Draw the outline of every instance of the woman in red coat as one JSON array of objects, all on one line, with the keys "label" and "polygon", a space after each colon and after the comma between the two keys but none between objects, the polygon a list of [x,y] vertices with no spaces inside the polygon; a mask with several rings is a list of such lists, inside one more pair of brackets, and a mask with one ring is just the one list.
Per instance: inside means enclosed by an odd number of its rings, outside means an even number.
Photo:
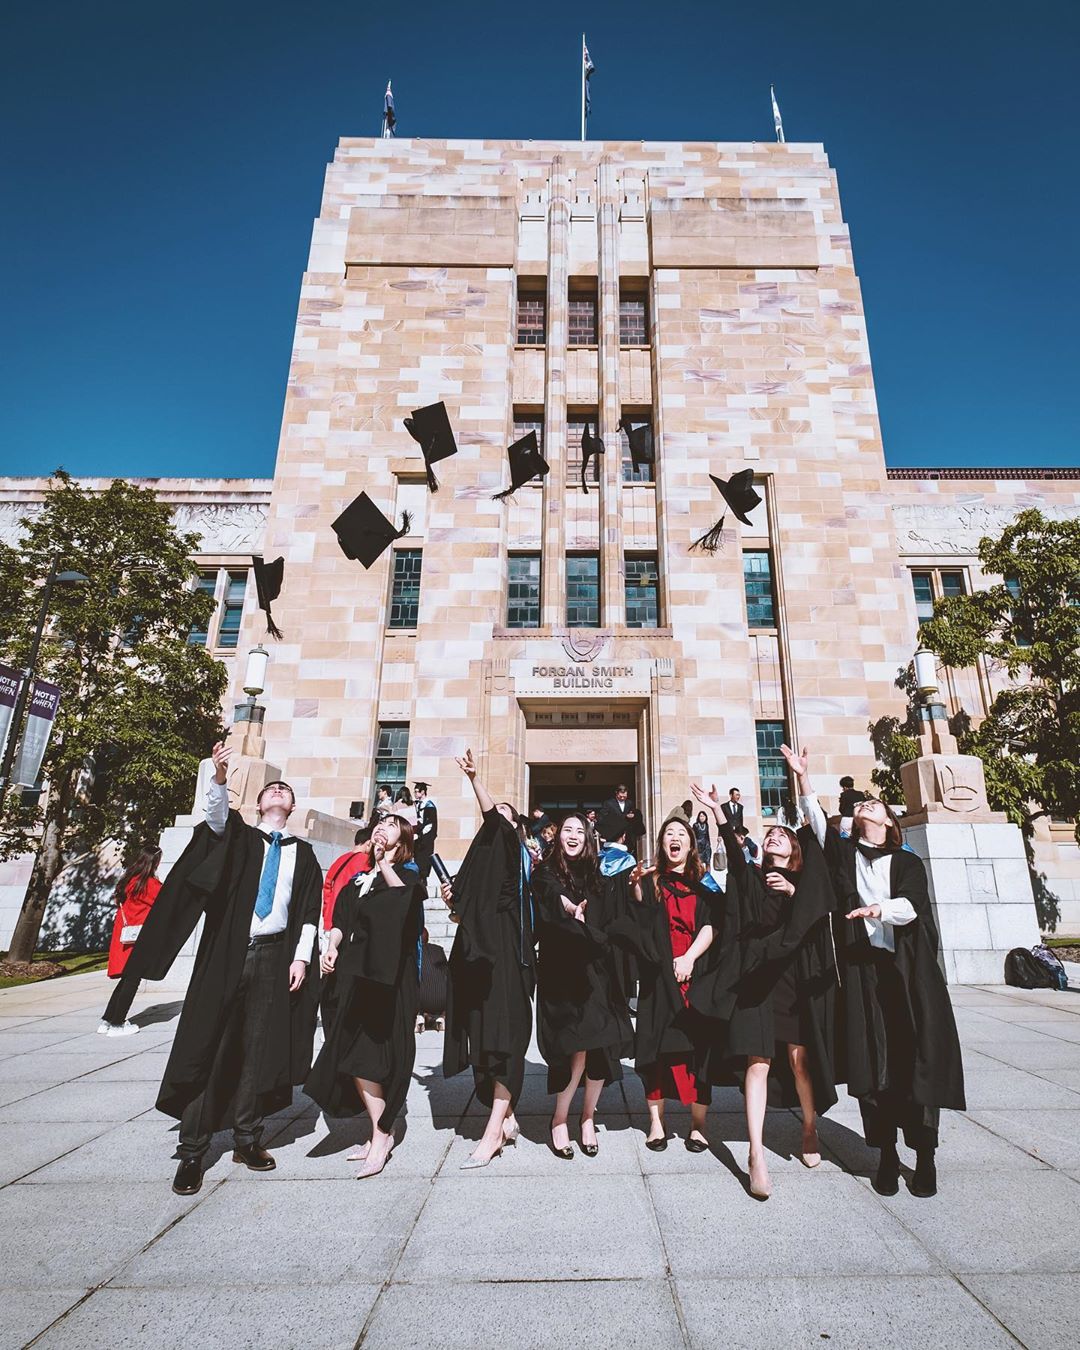
[{"label": "woman in red coat", "polygon": [[128,867],[118,882],[115,892],[117,908],[110,945],[107,973],[110,978],[118,978],[122,975],[137,934],[128,942],[123,941],[124,930],[142,927],[161,889],[161,883],[155,875],[161,859],[161,850],[155,846],[142,846],[136,858]]}]

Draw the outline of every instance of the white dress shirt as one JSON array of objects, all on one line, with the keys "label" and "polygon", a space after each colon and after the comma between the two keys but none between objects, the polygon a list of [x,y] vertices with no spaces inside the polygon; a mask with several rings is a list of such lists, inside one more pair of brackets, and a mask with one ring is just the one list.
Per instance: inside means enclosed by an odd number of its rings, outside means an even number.
[{"label": "white dress shirt", "polygon": [[[855,843],[856,880],[859,899],[862,906],[880,906],[881,919],[863,918],[870,945],[880,949],[895,952],[895,940],[893,928],[911,923],[917,916],[912,904],[904,897],[891,895],[891,854],[871,858]],[[800,797],[800,805],[819,842],[824,845],[827,826],[827,820],[815,794]]]},{"label": "white dress shirt", "polygon": [[[291,902],[296,861],[296,847],[283,848],[280,852],[280,863],[271,910],[265,917],[260,918],[253,912],[249,933],[251,937],[272,935],[284,931],[288,925],[289,906]],[[218,783],[213,777],[208,785],[205,812],[206,823],[215,834],[223,834],[228,820],[229,805],[227,785]],[[315,924],[303,924],[293,960],[310,963],[316,931]],[[263,835],[263,854],[264,864],[271,841]],[[282,842],[292,837],[288,831],[284,829],[280,831]]]}]

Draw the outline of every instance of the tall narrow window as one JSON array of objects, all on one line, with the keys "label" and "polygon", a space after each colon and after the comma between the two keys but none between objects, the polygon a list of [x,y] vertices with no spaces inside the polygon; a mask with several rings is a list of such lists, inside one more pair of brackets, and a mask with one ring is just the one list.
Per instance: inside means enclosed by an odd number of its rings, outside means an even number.
[{"label": "tall narrow window", "polygon": [[[624,413],[620,429],[622,480],[626,482],[651,482],[655,480],[655,443],[651,413]],[[631,445],[631,433],[639,448],[636,464]],[[652,459],[644,460],[641,451],[650,446]]]},{"label": "tall narrow window", "polygon": [[540,612],[541,558],[539,553],[510,554],[508,561],[508,586],[507,627],[523,629],[539,628],[540,624]]},{"label": "tall narrow window", "polygon": [[409,725],[405,723],[379,723],[375,762],[375,786],[388,786],[392,795],[401,787],[405,785],[409,736]]},{"label": "tall narrow window", "polygon": [[227,576],[222,613],[216,644],[217,648],[236,649],[238,642],[243,612],[247,578],[247,571],[237,572],[230,571]]},{"label": "tall narrow window", "polygon": [[395,629],[415,629],[417,625],[421,578],[422,549],[401,549],[394,552],[393,560],[394,564],[389,627]]},{"label": "tall narrow window", "polygon": [[600,622],[599,585],[599,556],[595,554],[572,554],[566,560],[567,626],[573,628],[597,628]]},{"label": "tall narrow window", "polygon": [[967,591],[964,573],[958,570],[956,571],[944,571],[940,572],[941,593],[944,598],[952,598],[966,595]]},{"label": "tall narrow window", "polygon": [[513,424],[513,440],[517,441],[532,432],[536,432],[538,449],[543,455],[544,441],[544,422],[542,413],[515,409]]},{"label": "tall narrow window", "polygon": [[756,721],[756,742],[762,819],[775,818],[779,813],[788,795],[788,783],[785,762],[779,749],[785,738],[783,721]]},{"label": "tall narrow window", "polygon": [[531,289],[519,289],[518,296],[517,335],[517,344],[522,345],[542,346],[546,344],[546,298],[543,291]]},{"label": "tall narrow window", "polygon": [[[582,462],[581,442],[584,429],[587,424],[592,435],[598,436],[598,415],[594,412],[590,414],[575,414],[568,416],[567,426],[566,481],[568,486],[577,486],[581,484]],[[586,482],[589,487],[599,483],[602,461],[598,455],[590,459],[586,477]]]},{"label": "tall narrow window", "polygon": [[927,571],[913,571],[911,575],[917,615],[919,623],[929,620],[933,617],[934,603],[933,578],[931,573]]},{"label": "tall narrow window", "polygon": [[659,588],[657,555],[640,555],[625,558],[625,593],[626,623],[628,628],[657,628],[659,624]]},{"label": "tall narrow window", "polygon": [[621,346],[648,346],[648,317],[647,300],[645,294],[621,293],[619,320]]},{"label": "tall narrow window", "polygon": [[[212,612],[205,625],[200,627],[193,627],[188,636],[189,645],[208,646],[209,636],[215,617]],[[217,571],[201,573],[196,584],[196,591],[214,598],[216,594],[217,578]]]},{"label": "tall narrow window", "polygon": [[595,290],[574,289],[570,292],[568,310],[568,343],[570,347],[594,345],[597,343],[597,299]]},{"label": "tall narrow window", "polygon": [[767,550],[748,550],[743,553],[744,586],[749,629],[776,627],[775,607],[771,570],[771,557]]}]

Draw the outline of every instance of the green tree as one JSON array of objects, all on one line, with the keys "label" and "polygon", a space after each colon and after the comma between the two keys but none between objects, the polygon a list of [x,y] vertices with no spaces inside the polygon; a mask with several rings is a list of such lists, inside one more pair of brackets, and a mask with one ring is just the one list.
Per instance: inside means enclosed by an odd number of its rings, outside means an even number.
[{"label": "green tree", "polygon": [[983,538],[978,554],[985,573],[1003,579],[985,590],[937,601],[933,617],[920,627],[920,639],[948,666],[958,669],[972,666],[984,655],[1008,673],[1013,685],[997,695],[988,715],[976,728],[965,721],[959,728],[961,749],[984,760],[990,805],[1003,810],[1030,835],[1032,817],[1029,801],[1053,817],[1077,820],[1080,835],[1080,520],[1048,520],[1037,510],[1023,511],[998,539]]},{"label": "green tree", "polygon": [[41,512],[23,521],[24,531],[16,546],[0,545],[0,658],[19,668],[26,664],[46,578],[55,560],[60,570],[82,573],[87,581],[55,585],[35,674],[60,686],[61,700],[42,774],[48,785],[43,807],[26,805],[17,790],[0,803],[0,858],[37,849],[36,863],[9,951],[11,960],[31,960],[53,882],[73,850],[90,851],[109,839],[121,842],[126,851],[155,836],[189,800],[198,765],[217,736],[227,672],[204,648],[186,642],[192,627],[207,624],[214,601],[191,587],[198,571],[190,559],[199,538],[176,531],[168,508],[150,492],[117,479],[102,493],[85,492],[63,471],[56,472]]}]

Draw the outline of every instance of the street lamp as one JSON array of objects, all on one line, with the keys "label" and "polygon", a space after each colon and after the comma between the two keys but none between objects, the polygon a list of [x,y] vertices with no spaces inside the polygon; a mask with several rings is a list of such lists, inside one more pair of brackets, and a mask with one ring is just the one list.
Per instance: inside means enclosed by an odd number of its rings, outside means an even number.
[{"label": "street lamp", "polygon": [[265,716],[265,708],[256,703],[256,698],[265,691],[269,653],[261,644],[249,651],[246,664],[243,689],[248,696],[247,702],[235,706],[235,721],[262,724]]},{"label": "street lamp", "polygon": [[914,655],[915,680],[920,702],[919,715],[922,722],[947,722],[948,718],[946,706],[938,697],[940,690],[937,671],[935,653],[920,644]]},{"label": "street lamp", "polygon": [[58,572],[59,560],[54,558],[44,585],[35,631],[29,651],[27,664],[22,671],[22,679],[11,719],[8,739],[0,766],[0,801],[7,794],[16,750],[22,735],[24,718],[44,630],[53,588],[57,582],[65,584],[89,582],[89,578],[78,571]]}]

